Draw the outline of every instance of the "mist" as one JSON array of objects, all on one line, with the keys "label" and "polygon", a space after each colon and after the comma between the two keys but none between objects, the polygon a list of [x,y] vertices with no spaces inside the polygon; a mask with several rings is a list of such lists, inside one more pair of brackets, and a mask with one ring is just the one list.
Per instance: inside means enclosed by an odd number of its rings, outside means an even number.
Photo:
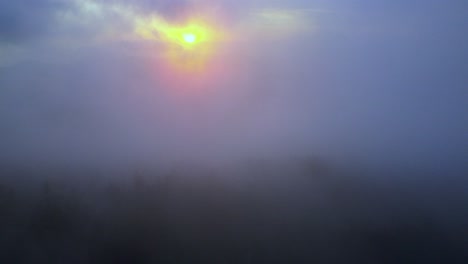
[{"label": "mist", "polygon": [[[364,4],[344,5],[338,2],[309,4],[299,2],[257,5],[239,3],[232,13],[226,30],[236,31],[235,40],[226,43],[210,66],[218,69],[198,76],[178,76],[160,67],[162,45],[113,35],[124,35],[131,29],[117,13],[109,11],[114,3],[86,1],[59,5],[51,1],[44,1],[33,5],[5,3],[5,7],[16,10],[22,22],[5,19],[5,39],[2,49],[1,92],[3,157],[10,159],[47,159],[51,161],[81,160],[98,161],[169,157],[187,159],[203,156],[208,159],[254,156],[291,156],[326,155],[338,156],[342,159],[369,159],[402,163],[409,159],[421,166],[429,166],[436,161],[445,167],[462,166],[466,155],[466,139],[462,120],[466,114],[465,69],[466,52],[463,45],[466,41],[460,31],[463,24],[463,14],[456,2],[441,9],[435,3],[413,8],[413,4],[369,5]],[[253,13],[274,8],[283,11],[285,17],[256,22],[254,35],[235,23]],[[171,17],[178,10],[194,8],[189,2],[175,4],[162,1],[153,11]],[[141,7],[137,1],[123,7],[135,9]],[[109,33],[117,23],[123,32]],[[31,17],[24,13],[34,8],[39,9]],[[430,23],[435,16],[438,23]]]},{"label": "mist", "polygon": [[0,221],[0,246],[6,249],[0,258],[11,263],[64,263],[324,263],[464,263],[466,242],[468,153],[467,112],[467,4],[463,1],[394,1],[390,3],[358,1],[241,1],[49,0],[0,1],[0,207],[7,217]]}]

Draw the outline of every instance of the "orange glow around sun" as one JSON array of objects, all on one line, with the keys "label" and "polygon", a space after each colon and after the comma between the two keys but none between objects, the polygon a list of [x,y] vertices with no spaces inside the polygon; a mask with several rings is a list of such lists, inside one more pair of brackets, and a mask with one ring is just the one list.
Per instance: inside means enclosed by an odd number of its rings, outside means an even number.
[{"label": "orange glow around sun", "polygon": [[144,38],[162,43],[165,47],[164,55],[170,64],[180,70],[194,72],[203,71],[216,51],[217,43],[224,39],[226,35],[223,31],[208,23],[204,19],[198,18],[188,19],[185,24],[172,24],[160,17],[152,17],[151,19],[139,22],[137,25],[137,33]]}]

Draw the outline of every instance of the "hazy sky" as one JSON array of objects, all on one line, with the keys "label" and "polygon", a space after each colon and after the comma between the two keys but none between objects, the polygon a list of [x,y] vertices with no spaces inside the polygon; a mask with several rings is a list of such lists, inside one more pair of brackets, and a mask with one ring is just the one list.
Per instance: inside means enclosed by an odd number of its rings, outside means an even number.
[{"label": "hazy sky", "polygon": [[[310,155],[438,167],[463,167],[468,155],[468,90],[468,36],[468,4],[464,0],[441,1],[432,0],[386,1],[299,0],[269,1],[98,0],[69,1],[51,0],[0,1],[0,158],[5,161],[27,162],[34,161],[104,161],[203,158],[281,157]],[[164,35],[174,27],[183,27],[192,19],[203,22],[203,32],[209,32],[207,39],[188,49]]]}]

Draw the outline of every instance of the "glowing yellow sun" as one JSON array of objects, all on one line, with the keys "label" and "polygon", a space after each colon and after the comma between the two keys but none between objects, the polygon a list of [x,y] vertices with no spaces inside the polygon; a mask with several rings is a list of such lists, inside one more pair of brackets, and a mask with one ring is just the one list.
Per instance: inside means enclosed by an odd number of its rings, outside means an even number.
[{"label": "glowing yellow sun", "polygon": [[184,33],[183,36],[184,41],[187,43],[194,44],[196,42],[197,38],[195,34],[191,33]]},{"label": "glowing yellow sun", "polygon": [[196,70],[203,70],[204,67],[213,56],[219,43],[225,39],[225,32],[219,28],[213,23],[209,23],[201,19],[193,18],[184,24],[172,24],[160,17],[154,17],[149,20],[142,20],[137,25],[136,32],[145,39],[155,40],[165,45],[166,49],[164,53],[165,56],[171,64],[176,66],[181,69]]}]

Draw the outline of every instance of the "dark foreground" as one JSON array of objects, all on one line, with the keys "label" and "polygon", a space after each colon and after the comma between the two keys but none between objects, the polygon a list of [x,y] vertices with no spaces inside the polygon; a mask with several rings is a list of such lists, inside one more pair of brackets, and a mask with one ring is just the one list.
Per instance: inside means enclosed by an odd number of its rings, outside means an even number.
[{"label": "dark foreground", "polygon": [[468,217],[461,182],[446,179],[426,184],[416,181],[384,181],[329,171],[319,166],[263,165],[234,170],[223,170],[202,168],[152,173],[132,173],[130,177],[110,177],[104,173],[41,171],[4,169],[0,183],[0,263],[94,263],[98,264],[137,263],[233,263],[360,263],[468,263],[468,230],[465,224]]}]

